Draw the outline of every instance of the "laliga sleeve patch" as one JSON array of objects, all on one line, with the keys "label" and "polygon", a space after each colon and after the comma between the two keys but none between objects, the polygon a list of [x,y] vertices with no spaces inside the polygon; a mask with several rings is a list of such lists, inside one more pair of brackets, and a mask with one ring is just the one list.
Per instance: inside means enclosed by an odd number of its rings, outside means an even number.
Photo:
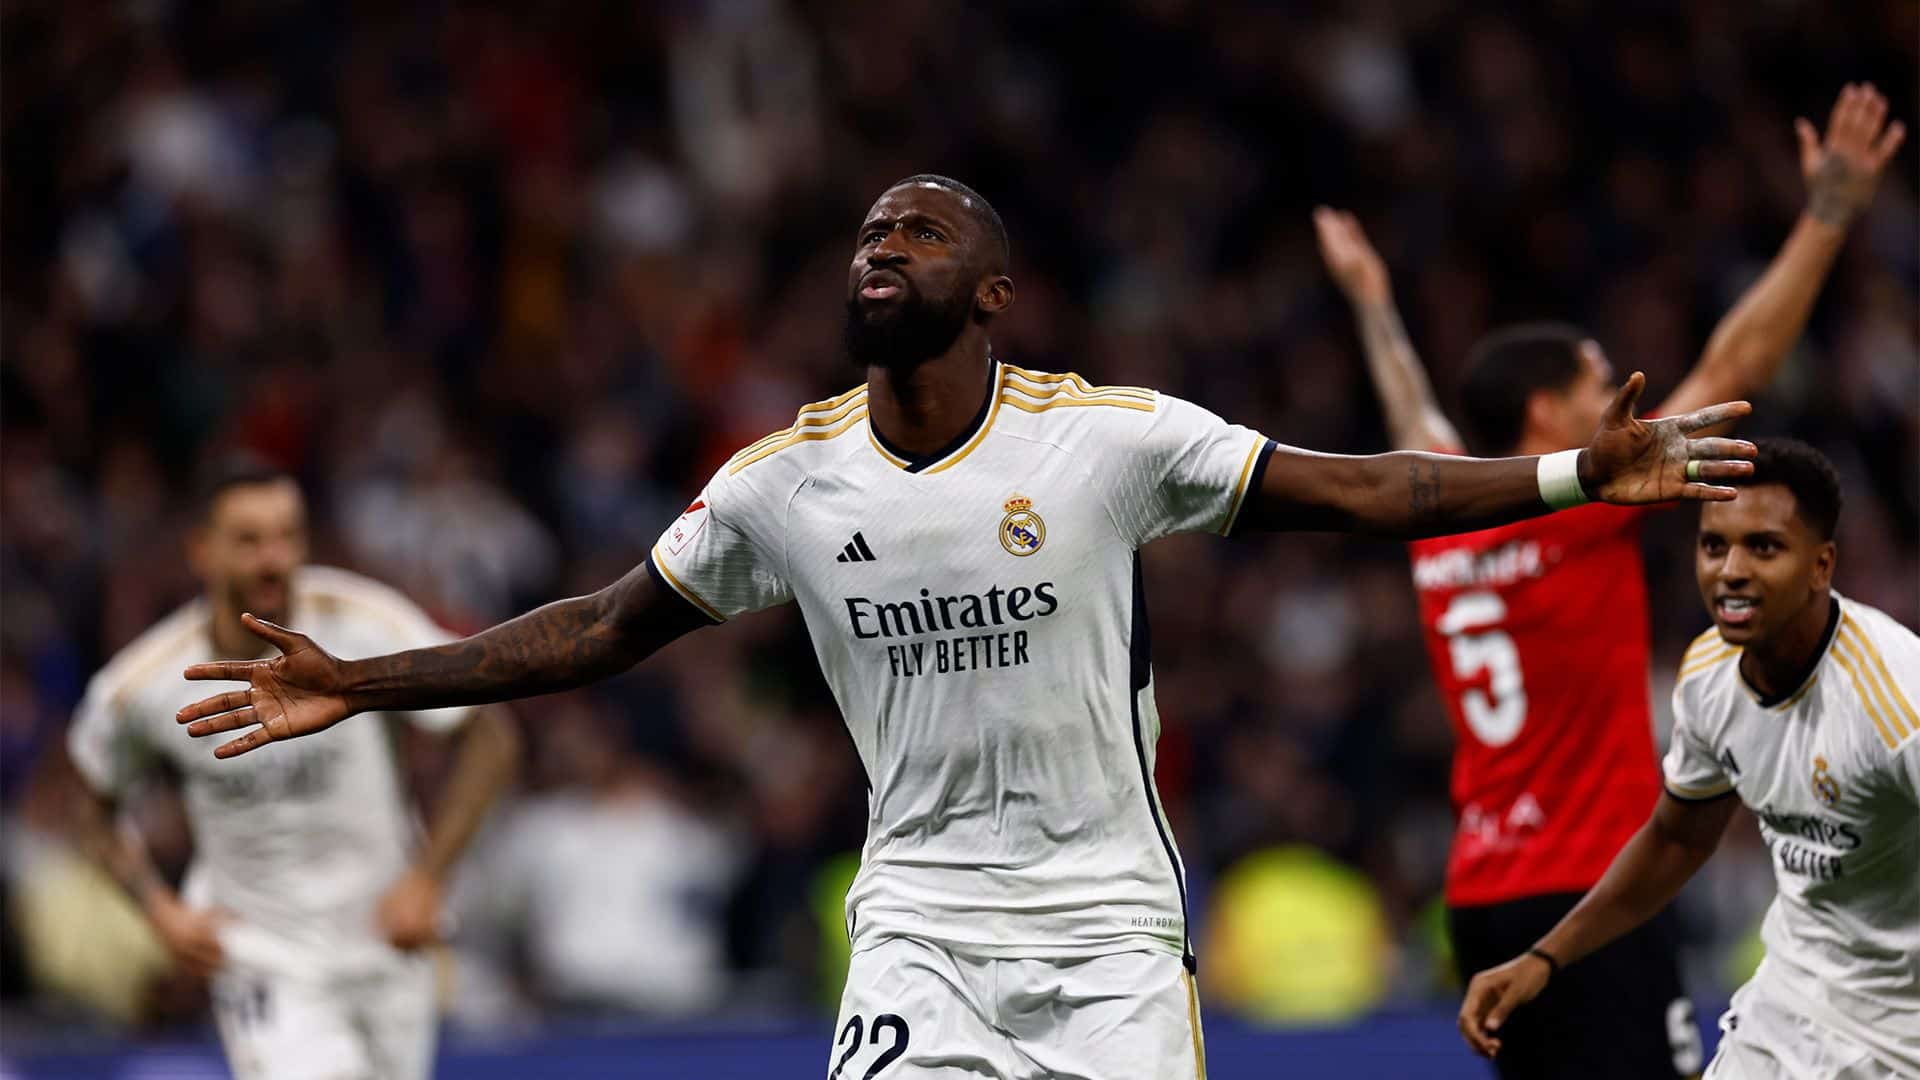
[{"label": "laliga sleeve patch", "polygon": [[670,554],[678,556],[687,548],[706,526],[710,516],[710,509],[704,496],[689,505],[683,513],[667,531],[667,549]]}]

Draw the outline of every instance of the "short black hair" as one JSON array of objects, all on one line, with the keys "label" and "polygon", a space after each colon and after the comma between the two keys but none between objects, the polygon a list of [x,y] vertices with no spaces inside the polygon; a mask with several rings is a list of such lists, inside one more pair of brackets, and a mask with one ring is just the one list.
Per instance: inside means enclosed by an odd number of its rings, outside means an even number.
[{"label": "short black hair", "polygon": [[1461,394],[1461,408],[1467,422],[1470,449],[1488,456],[1508,453],[1519,443],[1524,431],[1527,403],[1535,391],[1564,391],[1580,373],[1580,345],[1592,337],[1585,330],[1561,322],[1530,322],[1502,328],[1481,339],[1471,350]]},{"label": "short black hair", "polygon": [[1821,451],[1799,440],[1782,437],[1754,439],[1758,451],[1752,476],[1728,481],[1734,486],[1782,485],[1794,496],[1797,514],[1824,540],[1833,540],[1844,501],[1836,468]]},{"label": "short black hair", "polygon": [[1005,273],[1010,265],[1010,244],[1003,220],[994,207],[978,192],[960,181],[939,174],[916,174],[898,181],[889,187],[889,191],[909,185],[924,184],[936,186],[952,192],[966,201],[976,221],[988,235],[996,261],[992,269],[997,273]]},{"label": "short black hair", "polygon": [[210,460],[200,469],[195,478],[193,507],[196,523],[205,524],[210,521],[215,505],[224,494],[236,488],[287,482],[297,482],[291,473],[263,457],[248,451],[228,451],[220,454]]}]

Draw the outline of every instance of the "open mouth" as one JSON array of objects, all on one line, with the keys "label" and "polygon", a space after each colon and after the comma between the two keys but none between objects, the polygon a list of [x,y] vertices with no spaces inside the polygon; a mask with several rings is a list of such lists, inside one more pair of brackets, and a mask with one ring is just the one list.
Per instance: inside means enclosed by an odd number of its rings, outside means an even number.
[{"label": "open mouth", "polygon": [[863,277],[859,291],[861,297],[871,300],[884,300],[901,294],[904,290],[904,280],[894,273],[887,271],[875,271]]},{"label": "open mouth", "polygon": [[1716,619],[1724,625],[1733,626],[1741,626],[1750,623],[1756,614],[1759,602],[1749,597],[1723,596],[1715,599],[1714,612]]}]

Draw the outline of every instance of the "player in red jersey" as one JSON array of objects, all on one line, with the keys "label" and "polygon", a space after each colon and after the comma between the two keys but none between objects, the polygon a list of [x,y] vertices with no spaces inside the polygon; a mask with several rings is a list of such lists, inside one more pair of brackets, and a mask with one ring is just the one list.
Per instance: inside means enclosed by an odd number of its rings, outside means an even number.
[{"label": "player in red jersey", "polygon": [[[1597,505],[1479,532],[1417,541],[1409,546],[1429,653],[1458,743],[1450,785],[1458,825],[1446,875],[1449,924],[1462,971],[1478,971],[1520,952],[1553,926],[1599,878],[1657,801],[1662,785],[1650,734],[1648,606],[1639,540],[1642,509]],[[1865,84],[1842,90],[1823,143],[1806,120],[1796,122],[1808,204],[1774,261],[1718,324],[1699,360],[1658,410],[1669,415],[1762,389],[1797,339],[1852,220],[1869,204],[1880,174],[1904,135],[1900,123],[1885,126],[1886,100]],[[1497,1065],[1503,1078],[1694,1075],[1702,1064],[1698,1032],[1678,977],[1670,913],[1592,956],[1510,1024]],[[1605,406],[1613,376],[1599,344],[1574,326],[1541,323],[1503,328],[1476,345],[1461,396],[1478,453],[1538,454],[1578,445]],[[1394,307],[1387,270],[1351,215],[1322,208],[1315,216],[1323,257],[1352,306],[1396,448],[1460,452],[1467,448],[1440,410]]]}]

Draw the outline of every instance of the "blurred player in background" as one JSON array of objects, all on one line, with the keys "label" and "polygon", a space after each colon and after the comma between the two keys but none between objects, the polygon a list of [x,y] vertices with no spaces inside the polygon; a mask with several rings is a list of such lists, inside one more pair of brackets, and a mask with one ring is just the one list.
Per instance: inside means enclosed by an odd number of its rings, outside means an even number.
[{"label": "blurred player in background", "polygon": [[[1597,506],[1473,534],[1420,541],[1410,546],[1429,652],[1456,737],[1452,790],[1458,825],[1446,875],[1449,924],[1461,971],[1476,971],[1515,953],[1565,915],[1637,829],[1659,794],[1647,685],[1651,651],[1639,529],[1645,509]],[[1657,410],[1666,416],[1763,389],[1798,338],[1850,224],[1868,206],[1880,175],[1903,138],[1902,124],[1885,125],[1886,102],[1872,86],[1848,86],[1834,107],[1824,143],[1805,119],[1796,124],[1808,204],[1774,261],[1718,324],[1697,364]],[[1498,1070],[1504,1078],[1691,1075],[1702,1065],[1698,1033],[1679,977],[1672,918],[1663,913],[1571,973],[1506,1033]],[[1578,445],[1605,406],[1613,375],[1598,344],[1572,326],[1532,324],[1497,331],[1476,347],[1461,395],[1480,454],[1539,454]],[[1464,444],[1440,409],[1395,309],[1386,269],[1351,216],[1323,209],[1315,217],[1324,259],[1353,308],[1395,447],[1461,453]]]},{"label": "blurred player in background", "polygon": [[1343,458],[1290,449],[1169,395],[1016,368],[992,356],[987,330],[1015,298],[1000,216],[974,191],[946,177],[914,176],[884,191],[858,229],[847,281],[846,348],[869,382],[801,411],[794,424],[736,453],[662,537],[645,563],[597,594],[559,601],[452,645],[357,661],[337,660],[307,637],[251,618],[246,624],[283,650],[278,660],[197,665],[188,677],[250,682],[180,711],[194,735],[251,728],[216,751],[223,758],[331,727],[356,712],[458,705],[548,692],[617,674],[693,628],[796,601],[869,780],[869,835],[846,908],[853,952],[828,1069],[829,1077],[1090,1077],[1153,1080],[1200,1074],[1203,1060],[1184,873],[1152,780],[1159,724],[1138,547],[1170,533],[1289,529],[1365,531],[1405,538],[1494,525],[1596,497],[1623,502],[1732,497],[1712,480],[1745,474],[1749,444],[1684,436],[1746,413],[1744,402],[1650,423],[1631,418],[1639,375],[1610,404],[1588,449],[1543,459],[1483,460],[1412,453]]},{"label": "blurred player in background", "polygon": [[1920,711],[1920,638],[1886,614],[1831,591],[1841,493],[1832,465],[1812,447],[1790,440],[1763,440],[1753,479],[1736,500],[1702,510],[1694,555],[1698,588],[1715,625],[1696,639],[1681,662],[1673,699],[1676,726],[1664,761],[1665,791],[1651,817],[1572,912],[1516,959],[1474,977],[1460,1015],[1461,1032],[1479,1053],[1501,1053],[1509,1014],[1579,968],[1561,971],[1655,916],[1712,855],[1739,800],[1754,812],[1772,857],[1777,893],[1761,928],[1767,956],[1720,1021],[1724,1037],[1706,1076],[1731,1080],[1844,1080],[1920,1076]]},{"label": "blurred player in background", "polygon": [[[185,663],[259,655],[259,641],[240,624],[242,611],[269,612],[325,628],[350,655],[443,643],[450,637],[397,591],[347,571],[307,565],[307,516],[301,491],[290,476],[238,457],[224,463],[206,482],[189,556],[206,592],[134,640],[91,680],[69,730],[70,761],[93,797],[79,829],[83,844],[133,896],[183,967],[211,979],[216,1023],[236,1076],[266,1080],[402,1080],[430,1076],[436,1027],[434,967],[422,948],[437,938],[442,883],[496,794],[511,777],[518,741],[508,716],[498,708],[387,715],[431,732],[460,732],[454,767],[423,841],[418,835],[393,745],[400,733],[380,724],[343,728],[237,765],[210,761],[172,719],[195,694],[179,673]],[[196,852],[180,895],[157,874],[138,838],[114,829],[115,801],[157,769],[180,776]]]}]

